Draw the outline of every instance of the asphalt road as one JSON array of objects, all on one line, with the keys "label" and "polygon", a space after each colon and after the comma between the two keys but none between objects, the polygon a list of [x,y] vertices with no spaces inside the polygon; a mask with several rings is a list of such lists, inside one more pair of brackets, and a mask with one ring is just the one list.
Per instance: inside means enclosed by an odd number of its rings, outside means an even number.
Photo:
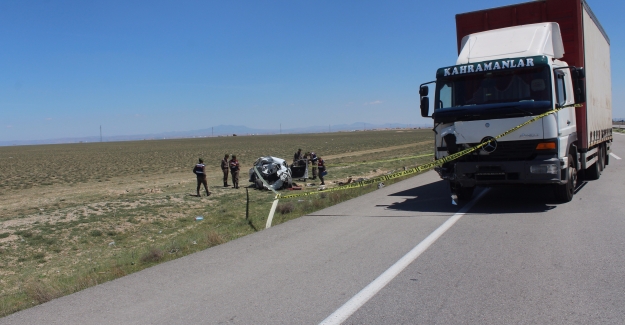
[{"label": "asphalt road", "polygon": [[[393,185],[350,201],[222,245],[173,261],[1,318],[1,324],[318,324],[331,315],[454,215],[455,223],[368,300],[345,316],[345,324],[625,324],[625,163],[613,157],[599,180],[582,184],[571,203],[558,204],[549,190],[531,187],[490,189],[468,207],[452,205],[447,186],[433,171]],[[613,153],[625,159],[625,135],[618,134],[612,147]],[[461,208],[468,211],[463,215],[455,215]]]}]

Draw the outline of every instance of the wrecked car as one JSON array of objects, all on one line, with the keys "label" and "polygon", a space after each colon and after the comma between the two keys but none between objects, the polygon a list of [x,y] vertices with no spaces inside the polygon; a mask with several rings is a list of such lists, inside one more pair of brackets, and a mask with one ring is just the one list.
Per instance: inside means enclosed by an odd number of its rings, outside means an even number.
[{"label": "wrecked car", "polygon": [[[291,170],[284,159],[270,156],[258,158],[254,163],[252,168],[249,171],[249,181],[253,183],[257,189],[270,189],[259,179],[258,174],[262,177],[269,186],[274,190],[278,190],[284,188],[292,187],[292,179]],[[257,175],[255,169],[259,170]]]}]

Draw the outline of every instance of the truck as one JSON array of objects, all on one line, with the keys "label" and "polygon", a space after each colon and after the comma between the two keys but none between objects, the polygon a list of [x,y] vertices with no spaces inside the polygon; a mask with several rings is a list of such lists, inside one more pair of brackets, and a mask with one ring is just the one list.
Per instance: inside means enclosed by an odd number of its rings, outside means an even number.
[{"label": "truck", "polygon": [[[436,80],[422,84],[419,89],[421,116],[432,118],[435,137],[435,159],[440,159],[483,143],[481,148],[451,161],[446,161],[435,169],[441,178],[449,181],[453,200],[470,200],[476,187],[535,185],[552,187],[557,201],[565,202],[571,201],[581,180],[597,180],[608,163],[612,133],[610,42],[607,34],[585,0],[541,0],[502,7],[458,14],[456,18],[458,57],[455,65],[439,68],[436,73]],[[500,138],[496,137],[534,118],[551,111],[555,111]],[[429,98],[430,89],[434,92],[432,104]]]}]

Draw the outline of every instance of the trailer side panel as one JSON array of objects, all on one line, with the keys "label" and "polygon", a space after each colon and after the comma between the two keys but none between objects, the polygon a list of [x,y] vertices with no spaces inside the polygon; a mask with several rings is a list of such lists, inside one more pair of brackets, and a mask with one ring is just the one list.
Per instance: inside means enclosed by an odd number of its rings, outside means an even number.
[{"label": "trailer side panel", "polygon": [[585,61],[586,74],[587,118],[587,132],[588,146],[590,147],[610,139],[611,137],[612,120],[610,50],[610,46],[602,31],[593,18],[593,14],[584,8],[583,14]]}]

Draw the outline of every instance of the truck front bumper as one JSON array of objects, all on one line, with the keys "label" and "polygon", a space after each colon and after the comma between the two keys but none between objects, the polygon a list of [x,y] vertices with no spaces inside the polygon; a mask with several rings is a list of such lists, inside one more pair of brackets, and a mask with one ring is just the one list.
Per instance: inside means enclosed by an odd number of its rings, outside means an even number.
[{"label": "truck front bumper", "polygon": [[453,174],[446,177],[439,171],[442,177],[458,182],[464,187],[501,185],[520,184],[562,184],[566,183],[566,173],[561,169],[569,164],[565,160],[552,156],[539,156],[534,159],[529,161],[499,161],[477,162],[456,162]]}]

